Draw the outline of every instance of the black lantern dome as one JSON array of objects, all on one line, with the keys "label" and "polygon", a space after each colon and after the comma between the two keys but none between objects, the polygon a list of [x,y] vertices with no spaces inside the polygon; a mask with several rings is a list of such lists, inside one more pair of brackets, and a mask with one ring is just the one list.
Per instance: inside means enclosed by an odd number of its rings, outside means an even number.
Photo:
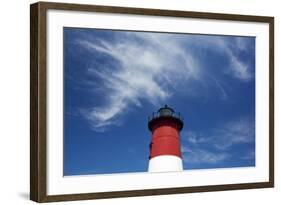
[{"label": "black lantern dome", "polygon": [[152,130],[153,125],[157,122],[169,119],[176,122],[178,126],[178,128],[180,131],[183,127],[183,119],[180,114],[181,113],[176,113],[172,108],[167,105],[164,105],[164,107],[162,107],[155,113],[153,112],[151,117],[149,117],[148,122],[148,126],[149,130]]}]

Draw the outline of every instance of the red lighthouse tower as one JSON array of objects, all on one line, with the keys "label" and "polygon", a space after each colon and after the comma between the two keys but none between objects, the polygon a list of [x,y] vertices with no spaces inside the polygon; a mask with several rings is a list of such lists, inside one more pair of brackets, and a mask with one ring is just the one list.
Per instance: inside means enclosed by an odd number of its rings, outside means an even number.
[{"label": "red lighthouse tower", "polygon": [[179,134],[183,127],[183,120],[180,115],[180,113],[176,114],[173,109],[166,105],[159,109],[156,114],[153,113],[152,117],[149,118],[148,127],[152,134],[152,140],[150,144],[150,152],[148,172],[152,172],[183,171],[182,159],[181,157],[180,134]]}]

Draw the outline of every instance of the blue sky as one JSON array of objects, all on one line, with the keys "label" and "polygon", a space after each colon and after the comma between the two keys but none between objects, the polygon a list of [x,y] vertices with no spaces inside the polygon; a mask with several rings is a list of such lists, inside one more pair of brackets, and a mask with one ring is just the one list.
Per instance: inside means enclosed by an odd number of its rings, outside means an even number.
[{"label": "blue sky", "polygon": [[146,172],[148,167],[149,145],[151,136],[147,126],[147,120],[149,115],[166,103],[184,116],[184,127],[181,133],[181,145],[184,170],[194,169],[240,167],[255,166],[255,37],[249,37],[163,33],[103,30],[99,29],[64,28],[64,175],[104,174],[109,173],[138,172]]}]

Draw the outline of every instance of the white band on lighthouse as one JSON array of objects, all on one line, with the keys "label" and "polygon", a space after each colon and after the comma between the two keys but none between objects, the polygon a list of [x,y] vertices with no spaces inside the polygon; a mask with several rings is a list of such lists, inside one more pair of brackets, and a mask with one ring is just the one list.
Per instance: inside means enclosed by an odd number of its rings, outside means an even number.
[{"label": "white band on lighthouse", "polygon": [[167,172],[178,171],[182,171],[183,169],[182,159],[180,157],[172,155],[162,155],[151,158],[149,161],[148,172]]}]

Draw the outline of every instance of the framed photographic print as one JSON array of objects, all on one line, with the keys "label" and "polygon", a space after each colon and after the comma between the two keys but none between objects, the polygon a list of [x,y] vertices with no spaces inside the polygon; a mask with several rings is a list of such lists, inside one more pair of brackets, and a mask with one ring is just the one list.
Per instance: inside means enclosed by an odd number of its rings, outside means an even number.
[{"label": "framed photographic print", "polygon": [[39,202],[44,202],[167,194],[256,188],[274,187],[274,17],[133,8],[40,2],[31,5],[30,34],[31,89],[30,184],[30,199]]}]

